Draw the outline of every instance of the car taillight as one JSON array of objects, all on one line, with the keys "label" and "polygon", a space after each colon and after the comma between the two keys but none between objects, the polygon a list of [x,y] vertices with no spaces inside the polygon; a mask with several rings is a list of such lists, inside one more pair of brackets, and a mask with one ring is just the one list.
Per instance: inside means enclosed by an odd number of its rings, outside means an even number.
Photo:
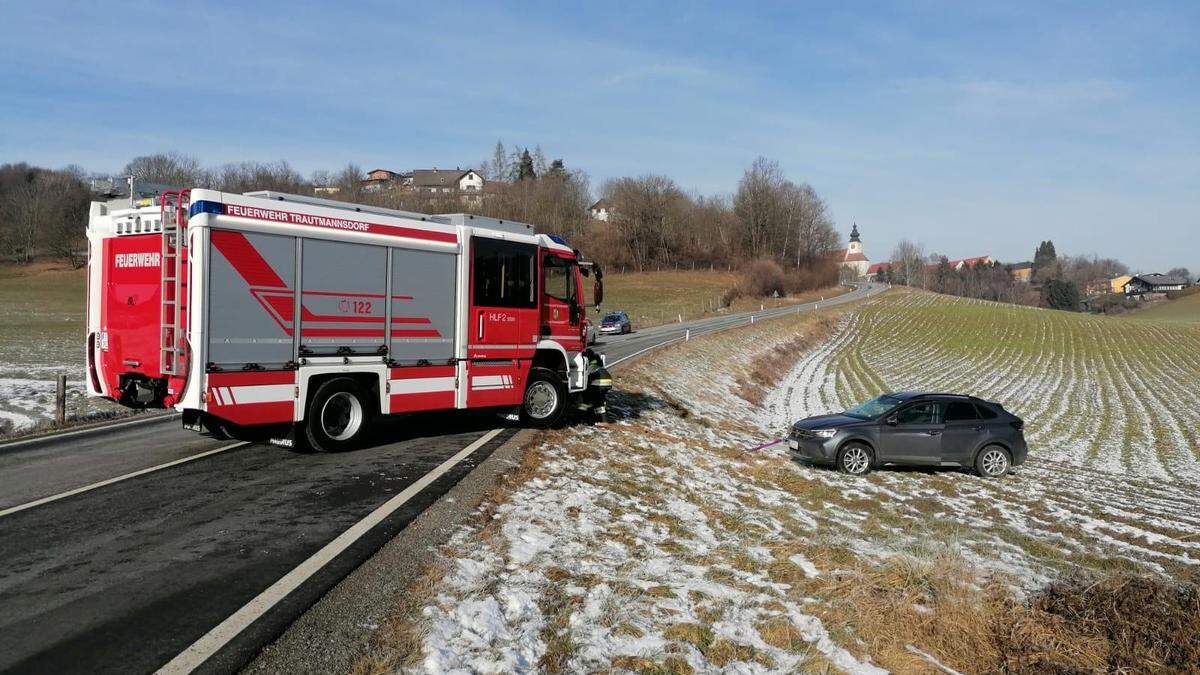
[{"label": "car taillight", "polygon": [[1017,430],[1022,432],[1024,425],[1023,419],[1018,418],[1010,422],[1011,426]]}]

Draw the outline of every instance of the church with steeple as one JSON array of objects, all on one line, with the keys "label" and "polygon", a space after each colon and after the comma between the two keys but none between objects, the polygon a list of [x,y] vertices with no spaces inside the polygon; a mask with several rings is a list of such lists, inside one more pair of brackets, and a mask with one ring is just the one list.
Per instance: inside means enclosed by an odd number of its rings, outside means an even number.
[{"label": "church with steeple", "polygon": [[852,278],[859,278],[866,277],[870,262],[865,253],[856,222],[852,228],[847,248],[831,252],[831,259],[836,262],[845,273],[844,276]]}]

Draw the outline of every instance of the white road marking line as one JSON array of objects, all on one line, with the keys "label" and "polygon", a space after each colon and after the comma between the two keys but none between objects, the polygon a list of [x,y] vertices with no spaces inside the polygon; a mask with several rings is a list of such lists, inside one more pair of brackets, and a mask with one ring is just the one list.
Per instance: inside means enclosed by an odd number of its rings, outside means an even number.
[{"label": "white road marking line", "polygon": [[0,511],[0,518],[22,511],[129,479],[209,456],[249,444],[243,441],[150,467],[84,486],[5,509]]},{"label": "white road marking line", "polygon": [[347,548],[433,482],[469,456],[501,432],[504,428],[497,428],[486,433],[352,526],[211,630],[157,671],[163,674],[190,673],[225,646],[245,629]]}]

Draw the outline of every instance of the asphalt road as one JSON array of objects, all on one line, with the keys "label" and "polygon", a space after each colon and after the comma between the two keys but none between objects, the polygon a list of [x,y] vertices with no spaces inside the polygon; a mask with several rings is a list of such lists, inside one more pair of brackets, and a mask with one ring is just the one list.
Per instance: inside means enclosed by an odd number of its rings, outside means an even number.
[{"label": "asphalt road", "polygon": [[[505,427],[428,484],[430,472],[489,434],[498,424],[494,414],[460,412],[409,416],[389,420],[363,450],[334,454],[304,454],[269,445],[222,442],[181,429],[177,417],[0,449],[0,672],[150,672],[164,665],[303,564],[358,523],[363,533],[233,635],[200,670],[237,670],[324,594],[516,432]],[[613,364],[672,341],[747,323],[750,313],[654,327],[623,336],[604,337],[596,348]],[[359,523],[408,489],[413,497],[368,528]],[[821,306],[851,302],[883,288],[873,284],[825,302]],[[811,304],[753,312],[755,320],[813,308]],[[104,481],[107,485],[25,508],[21,506]]]}]

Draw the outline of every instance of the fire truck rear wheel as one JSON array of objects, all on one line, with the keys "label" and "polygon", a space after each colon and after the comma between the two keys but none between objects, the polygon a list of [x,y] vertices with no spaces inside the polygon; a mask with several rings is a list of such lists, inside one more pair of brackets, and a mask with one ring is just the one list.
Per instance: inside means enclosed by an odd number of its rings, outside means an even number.
[{"label": "fire truck rear wheel", "polygon": [[305,421],[305,433],[308,444],[312,449],[323,452],[336,452],[354,447],[363,437],[369,421],[369,409],[361,389],[353,379],[339,378],[324,382],[317,390],[310,402]]},{"label": "fire truck rear wheel", "polygon": [[544,428],[552,426],[560,419],[567,404],[567,391],[560,375],[554,371],[546,368],[535,367],[531,369],[525,393],[522,401],[520,414],[522,422],[528,426]]}]

